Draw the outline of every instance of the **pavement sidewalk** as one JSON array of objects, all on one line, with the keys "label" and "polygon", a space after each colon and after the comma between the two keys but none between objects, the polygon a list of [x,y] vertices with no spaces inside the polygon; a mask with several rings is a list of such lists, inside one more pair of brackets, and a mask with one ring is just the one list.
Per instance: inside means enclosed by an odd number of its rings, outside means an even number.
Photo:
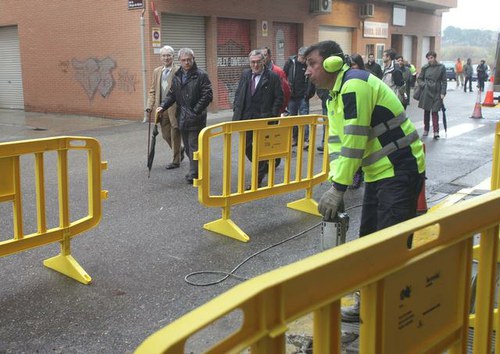
[{"label": "pavement sidewalk", "polygon": [[[132,124],[143,124],[141,120],[134,121],[130,120],[110,118],[96,117],[84,115],[77,115],[54,113],[28,112],[18,110],[0,109],[0,142],[41,138],[53,136],[70,135],[80,131],[85,131]],[[219,112],[208,112],[208,123],[209,125],[231,120],[232,116],[232,110],[220,110]],[[318,98],[313,98],[310,103],[310,113],[321,113],[321,102]]]}]

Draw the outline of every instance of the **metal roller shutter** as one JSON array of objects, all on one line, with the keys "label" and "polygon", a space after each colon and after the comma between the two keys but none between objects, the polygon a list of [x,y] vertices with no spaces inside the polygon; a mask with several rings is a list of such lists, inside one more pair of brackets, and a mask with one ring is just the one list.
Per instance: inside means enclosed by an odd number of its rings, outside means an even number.
[{"label": "metal roller shutter", "polygon": [[342,49],[345,54],[352,54],[352,29],[350,28],[339,27],[325,26],[320,26],[319,31],[319,41],[332,40],[338,43]]},{"label": "metal roller shutter", "polygon": [[196,62],[199,68],[206,70],[206,40],[205,35],[206,31],[205,26],[205,18],[198,16],[192,16],[165,14],[162,13],[161,23],[162,37],[162,45],[168,45],[173,47],[177,55],[179,49],[184,48],[191,48],[194,52]]},{"label": "metal roller shutter", "polygon": [[22,79],[20,56],[19,41],[18,37],[17,26],[11,26],[9,27],[0,27],[0,108],[13,109],[24,109],[24,105]]}]

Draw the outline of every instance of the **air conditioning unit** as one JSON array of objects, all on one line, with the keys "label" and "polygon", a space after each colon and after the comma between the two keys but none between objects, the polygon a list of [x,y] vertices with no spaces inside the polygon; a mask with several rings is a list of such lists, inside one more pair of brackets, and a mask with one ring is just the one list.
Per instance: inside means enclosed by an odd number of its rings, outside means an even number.
[{"label": "air conditioning unit", "polygon": [[361,4],[359,14],[360,18],[366,18],[373,17],[374,15],[374,4],[371,3]]},{"label": "air conditioning unit", "polygon": [[310,12],[314,14],[324,14],[331,13],[332,9],[332,0],[310,0]]}]

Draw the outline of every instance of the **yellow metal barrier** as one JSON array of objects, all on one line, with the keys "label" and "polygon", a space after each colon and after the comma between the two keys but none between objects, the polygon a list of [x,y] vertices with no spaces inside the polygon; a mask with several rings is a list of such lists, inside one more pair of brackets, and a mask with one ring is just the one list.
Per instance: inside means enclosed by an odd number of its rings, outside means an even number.
[{"label": "yellow metal barrier", "polygon": [[[101,218],[101,200],[107,198],[107,191],[101,190],[101,170],[107,169],[107,163],[100,160],[100,145],[96,139],[81,137],[66,137],[61,137],[0,143],[0,203],[12,202],[13,218],[13,234],[11,239],[0,242],[0,257],[8,255],[55,242],[60,242],[61,246],[60,254],[44,261],[44,265],[68,276],[84,284],[90,283],[91,278],[72,256],[70,250],[70,244],[71,238],[96,226]],[[72,150],[87,150],[88,188],[88,215],[77,220],[71,221],[69,203],[69,186],[68,153]],[[36,194],[37,224],[37,232],[25,235],[23,231],[23,207],[22,202],[23,192],[21,188],[21,167],[20,163],[22,155],[34,155],[35,173],[34,183]],[[57,154],[57,171],[58,181],[57,185],[59,214],[59,227],[47,228],[45,174],[44,153],[53,152]]]},{"label": "yellow metal barrier", "polygon": [[[500,253],[499,249],[500,245],[498,238],[485,237],[485,233],[481,233],[481,240],[479,245],[474,246],[473,251],[474,259],[478,260],[477,290],[475,298],[476,302],[475,309],[475,313],[470,315],[469,322],[470,326],[475,328],[476,336],[480,335],[484,341],[487,331],[491,331],[492,323],[482,322],[478,322],[478,317],[480,313],[484,316],[490,309],[490,301],[493,301],[496,287],[496,280]],[[492,169],[491,184],[491,190],[496,190],[500,189],[500,123],[497,123],[494,141]],[[492,314],[493,328],[496,332],[499,327],[498,318],[498,309],[494,309]],[[491,283],[492,278],[494,282]]]},{"label": "yellow metal barrier", "polygon": [[[318,115],[300,116],[251,120],[220,123],[203,129],[199,137],[199,151],[194,154],[194,158],[199,161],[199,178],[193,182],[198,188],[199,202],[206,206],[222,208],[222,218],[204,225],[205,229],[246,242],[250,239],[230,218],[230,206],[284,193],[288,193],[302,189],[306,189],[305,198],[287,204],[288,207],[315,215],[320,216],[317,210],[317,202],[312,199],[313,187],[326,180],[328,172],[328,152],[326,141],[322,164],[315,166],[316,129],[320,125],[326,125],[326,117]],[[219,168],[212,166],[211,158],[216,152],[211,150],[211,140],[220,137],[223,142],[223,163]],[[266,186],[258,187],[258,161],[269,160],[268,181]],[[246,161],[245,152],[247,132],[253,132],[252,162],[249,172],[245,168]],[[222,170],[222,189],[219,194],[214,194],[212,180],[216,169]],[[284,159],[284,168],[282,179],[278,181],[275,166],[277,158]],[[292,128],[298,126],[298,143],[295,156],[292,152]],[[310,126],[309,149],[304,151],[304,135],[306,126]],[[250,174],[250,190],[245,188],[246,173]],[[237,150],[233,157],[233,149]]]},{"label": "yellow metal barrier", "polygon": [[[234,311],[242,311],[242,324],[210,348],[206,348],[206,353],[238,353],[250,347],[252,353],[285,353],[285,335],[289,323],[310,313],[314,314],[313,353],[340,353],[341,345],[340,314],[340,299],[356,289],[361,289],[360,353],[387,354],[422,353],[465,353],[467,349],[473,235],[482,231],[484,241],[494,245],[498,242],[500,218],[500,189],[418,217],[262,275],[241,284],[175,321],[146,339],[136,350],[135,354],[172,353],[183,353],[187,339]],[[486,311],[477,311],[476,322],[484,324],[475,328],[474,353],[482,354],[491,352],[493,292],[489,291],[494,285],[494,279],[488,278],[483,293]],[[485,248],[488,257],[481,259],[486,268],[496,265],[496,247]],[[431,229],[435,238],[426,238],[425,242],[418,242],[419,232]],[[413,235],[415,243],[412,248],[408,250],[407,239]]]}]

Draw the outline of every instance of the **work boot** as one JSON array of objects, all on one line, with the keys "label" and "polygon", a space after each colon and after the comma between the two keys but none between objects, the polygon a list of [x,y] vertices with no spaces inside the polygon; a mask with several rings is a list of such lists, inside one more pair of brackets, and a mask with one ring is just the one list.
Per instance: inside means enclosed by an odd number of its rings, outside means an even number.
[{"label": "work boot", "polygon": [[342,307],[341,310],[341,320],[344,322],[359,322],[360,320],[359,316],[360,308],[360,295],[359,291],[356,291],[353,295],[354,303],[353,305],[346,307]]}]

